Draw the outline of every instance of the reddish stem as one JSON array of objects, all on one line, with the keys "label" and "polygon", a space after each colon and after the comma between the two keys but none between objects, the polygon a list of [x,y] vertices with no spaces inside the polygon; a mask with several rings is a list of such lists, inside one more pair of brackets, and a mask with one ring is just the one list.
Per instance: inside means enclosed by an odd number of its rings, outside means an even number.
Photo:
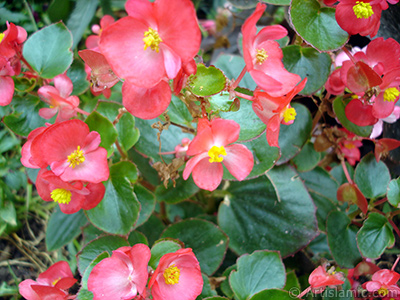
[{"label": "reddish stem", "polygon": [[79,108],[75,108],[75,112],[76,111],[87,116],[88,116],[91,114]]},{"label": "reddish stem", "polygon": [[397,256],[397,258],[393,265],[391,269],[391,271],[395,271],[394,270],[398,263],[400,259],[400,256]]},{"label": "reddish stem", "polygon": [[234,92],[236,96],[247,100],[252,101],[254,100],[254,97],[249,95],[244,94],[236,91],[234,91]]},{"label": "reddish stem", "polygon": [[357,62],[356,60],[349,50],[345,47],[342,48],[343,50],[347,55],[353,63],[354,64],[358,63]]},{"label": "reddish stem", "polygon": [[25,59],[21,54],[20,58],[22,62],[23,60],[23,62],[33,74],[36,74],[36,72],[31,66]]},{"label": "reddish stem", "polygon": [[311,289],[311,286],[310,286],[304,290],[301,294],[297,296],[297,298],[301,299],[301,297],[302,297],[308,293]]},{"label": "reddish stem", "polygon": [[345,175],[347,180],[350,184],[354,184],[349,174],[346,166],[345,161],[344,159],[341,159],[341,164]]},{"label": "reddish stem", "polygon": [[247,67],[245,66],[235,81],[232,83],[231,88],[233,91],[236,88],[246,73],[247,71]]},{"label": "reddish stem", "polygon": [[394,221],[390,219],[388,220],[389,222],[392,226],[395,231],[400,238],[400,231],[396,224],[393,222]]},{"label": "reddish stem", "polygon": [[386,202],[387,200],[386,196],[385,198],[381,199],[382,200],[376,201],[373,205],[373,206],[377,206],[381,204]]}]

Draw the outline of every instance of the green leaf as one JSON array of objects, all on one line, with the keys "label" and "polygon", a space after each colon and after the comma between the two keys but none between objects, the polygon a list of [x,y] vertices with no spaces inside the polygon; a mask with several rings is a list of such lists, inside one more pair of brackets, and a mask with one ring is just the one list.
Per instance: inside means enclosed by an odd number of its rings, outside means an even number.
[{"label": "green leaf", "polygon": [[122,104],[117,103],[113,102],[106,102],[100,101],[97,106],[96,109],[97,112],[101,114],[105,117],[112,122],[115,120],[119,113],[119,109],[123,108]]},{"label": "green leaf", "polygon": [[100,146],[107,149],[109,156],[113,150],[112,146],[117,139],[118,135],[116,130],[112,123],[106,118],[94,110],[87,118],[85,122],[89,127],[90,131],[95,131],[99,133],[101,137],[101,141]]},{"label": "green leaf", "polygon": [[65,20],[68,17],[70,9],[70,0],[53,0],[48,9],[47,10],[48,15],[51,21],[52,22],[56,22],[61,20]]},{"label": "green leaf", "polygon": [[258,2],[257,0],[229,0],[230,3],[234,6],[240,9],[248,9],[256,7],[256,6]]},{"label": "green leaf", "polygon": [[79,235],[81,232],[81,228],[87,223],[87,219],[82,209],[74,214],[65,214],[59,209],[58,205],[55,210],[50,217],[47,227],[46,234],[46,246],[48,251],[53,251],[58,249],[66,245]]},{"label": "green leaf", "polygon": [[345,279],[345,283],[341,285],[341,288],[334,287],[330,288],[329,285],[321,295],[324,300],[354,300],[354,290],[351,285],[348,279]]},{"label": "green leaf", "polygon": [[134,186],[134,192],[136,195],[141,207],[139,217],[135,225],[136,228],[146,222],[155,209],[156,199],[154,194],[144,187],[138,184]]},{"label": "green leaf", "polygon": [[288,161],[298,153],[306,142],[310,137],[312,128],[312,121],[310,112],[304,105],[296,103],[292,103],[292,107],[295,108],[297,114],[293,124],[289,125],[281,125],[280,128],[279,140],[279,144],[281,151],[281,156],[278,162],[279,165]]},{"label": "green leaf", "polygon": [[72,37],[71,33],[63,23],[60,22],[43,28],[32,35],[29,38],[24,44],[23,51],[23,56],[30,65],[42,78],[51,79],[60,74],[64,73],[72,63],[73,58],[73,54],[71,50],[72,44]]},{"label": "green leaf", "polygon": [[205,97],[209,96],[214,95],[220,92],[225,88],[227,79],[222,71],[217,68],[213,66],[207,67],[203,64],[197,64],[197,73],[188,78],[188,83],[187,88],[190,89],[193,94],[198,96]]},{"label": "green leaf", "polygon": [[93,300],[93,293],[85,289],[80,289],[77,295],[77,300]]},{"label": "green leaf", "polygon": [[124,246],[129,246],[129,245],[126,239],[119,236],[107,235],[109,236],[103,236],[96,239],[92,241],[88,244],[77,254],[78,262],[78,270],[83,277],[84,272],[90,264],[97,256],[106,251],[111,255],[112,251]]},{"label": "green leaf", "polygon": [[171,225],[162,233],[162,238],[170,237],[171,238],[175,238],[183,242],[186,247],[192,248],[194,253],[199,261],[202,272],[208,275],[212,275],[218,268],[222,262],[226,252],[228,241],[227,237],[217,226],[210,222],[198,219],[189,219]]},{"label": "green leaf", "polygon": [[290,5],[291,0],[262,0],[263,2],[275,5]]},{"label": "green leaf", "polygon": [[356,236],[357,229],[355,226],[351,225],[351,221],[348,216],[344,213],[339,211],[332,211],[328,217],[327,222],[328,241],[331,252],[336,262],[341,266],[347,268],[354,268],[359,261],[361,260],[361,256],[357,247]]},{"label": "green leaf", "polygon": [[230,240],[229,247],[238,254],[248,253],[260,249],[279,250],[284,257],[294,253],[308,244],[317,234],[317,224],[315,214],[315,207],[305,187],[293,169],[286,165],[285,166],[275,167],[268,172],[266,177],[262,176],[245,182],[232,182],[228,190],[230,195],[226,196],[218,211],[218,222],[223,230],[228,234]]},{"label": "green leaf", "polygon": [[110,233],[119,234],[127,234],[136,222],[139,216],[140,204],[134,192],[130,182],[132,178],[133,174],[136,170],[135,166],[130,162],[124,161],[113,165],[110,169],[110,178],[106,183],[106,191],[103,200],[94,208],[86,212],[91,223],[102,230]]},{"label": "green leaf", "polygon": [[286,280],[284,290],[289,291],[290,291],[291,288],[298,288],[296,289],[300,290],[300,284],[296,275],[295,271],[293,270],[292,270],[286,273]]},{"label": "green leaf", "polygon": [[232,271],[235,270],[236,272],[237,268],[236,264],[234,265],[232,265],[225,270],[222,275],[222,276],[226,278],[223,282],[222,282],[220,287],[222,292],[229,298],[233,298],[234,296],[234,294],[229,283],[229,277]]},{"label": "green leaf", "polygon": [[315,151],[313,144],[311,142],[307,142],[302,149],[299,154],[295,156],[292,160],[296,168],[299,172],[306,172],[311,170],[316,167],[321,159],[321,153]]},{"label": "green leaf", "polygon": [[336,194],[337,196],[337,190],[339,186],[335,179],[325,170],[321,167],[317,167],[312,170],[308,172],[300,173],[300,177],[303,179],[306,186],[308,190],[316,193],[322,195],[330,200],[334,203],[338,203],[337,202]]},{"label": "green leaf", "polygon": [[157,267],[162,256],[168,253],[173,253],[182,248],[182,245],[177,241],[176,241],[169,239],[163,239],[165,240],[160,240],[155,242],[155,243],[151,249],[151,257],[149,262],[149,266],[150,266],[155,270]]},{"label": "green leaf", "polygon": [[95,265],[96,265],[101,261],[106,258],[110,257],[110,255],[107,251],[103,251],[105,252],[100,253],[89,265],[86,269],[82,277],[81,284],[81,289],[86,289],[87,291],[87,284],[89,277],[90,274]]},{"label": "green leaf", "polygon": [[193,118],[186,106],[179,98],[174,95],[172,95],[170,104],[168,107],[168,117],[169,115],[171,121],[176,123],[179,124],[184,124],[187,126],[191,127],[191,125]]},{"label": "green leaf", "polygon": [[[141,135],[139,141],[135,145],[135,149],[156,161],[160,161],[159,148],[159,143],[157,140],[157,134],[158,130],[151,128],[151,125],[159,121],[158,119],[144,120],[137,118],[135,120],[136,126],[139,130]],[[170,125],[168,129],[163,131],[160,138],[161,142],[161,152],[167,152],[174,151],[175,147],[180,144],[183,138],[193,139],[193,135],[183,133],[181,129],[175,126]],[[168,163],[172,160],[173,156],[171,155],[163,155],[164,160]]]},{"label": "green leaf", "polygon": [[340,49],[348,40],[349,36],[347,32],[340,28],[336,21],[334,8],[326,7],[322,7],[317,0],[292,0],[289,10],[290,19],[297,33],[308,43],[320,51],[330,51]]},{"label": "green leaf", "polygon": [[11,129],[15,134],[23,136],[28,136],[31,131],[39,127],[45,126],[46,120],[40,117],[38,113],[40,108],[46,107],[46,105],[37,97],[28,94],[22,97],[16,96],[13,99],[12,103],[14,107],[15,111],[13,114],[4,117],[3,121],[5,125]]},{"label": "green leaf", "polygon": [[240,133],[239,138],[237,142],[250,140],[258,136],[265,130],[266,126],[258,117],[254,112],[251,101],[240,99],[240,110],[233,112],[221,112],[220,114],[221,118],[226,119],[232,120],[240,125]]},{"label": "green leaf", "polygon": [[337,209],[337,205],[330,199],[318,193],[317,193],[310,191],[309,192],[317,208],[316,217],[317,215],[318,224],[318,228],[322,231],[326,231],[326,221],[328,216],[330,212],[336,209]]},{"label": "green leaf", "polygon": [[297,45],[292,45],[283,48],[283,62],[285,67],[289,72],[297,74],[303,79],[307,76],[307,82],[305,88],[299,93],[306,95],[312,94],[321,88],[326,82],[330,74],[330,70],[332,63],[330,56],[326,53],[319,53],[316,49],[308,47],[304,48]]},{"label": "green leaf", "polygon": [[133,231],[129,234],[128,241],[131,246],[132,246],[136,244],[141,243],[147,245],[148,245],[148,242],[146,236],[142,233],[138,231]]},{"label": "green leaf", "polygon": [[126,151],[127,151],[132,147],[133,147],[138,140],[139,140],[140,134],[139,130],[135,127],[135,118],[129,113],[125,113],[120,119],[118,123],[116,125],[116,129],[118,133],[118,140],[122,148]]},{"label": "green leaf", "polygon": [[222,298],[218,296],[217,296],[217,292],[213,289],[210,283],[210,279],[204,274],[202,273],[203,284],[203,288],[201,293],[196,299],[196,300],[213,299],[213,295],[214,296],[216,297],[216,300],[223,300],[227,298]]},{"label": "green leaf", "polygon": [[[13,203],[11,202],[7,202],[4,204],[0,205],[0,219],[4,220],[5,222],[11,226],[17,226],[17,216],[15,207]],[[1,200],[0,204],[2,202]]]},{"label": "green leaf", "polygon": [[391,247],[394,245],[395,239],[392,228],[389,224],[388,219],[380,214],[376,213],[370,213],[364,223],[362,227],[359,231],[357,235],[357,241],[359,249],[363,257],[372,258],[379,258],[387,247]]},{"label": "green leaf", "polygon": [[[344,183],[348,182],[345,174],[341,165],[342,164],[338,164],[338,165],[332,168],[329,173],[334,177],[339,184],[340,185],[344,184]],[[351,179],[355,178],[354,177],[354,169],[347,161],[346,163],[346,167]]]},{"label": "green leaf", "polygon": [[85,66],[83,62],[79,60],[74,60],[74,61],[71,66],[68,70],[67,72],[67,76],[71,79],[73,86],[72,96],[73,95],[79,95],[83,93],[88,89],[90,85],[89,81],[86,80],[87,75],[85,71]]},{"label": "green leaf", "polygon": [[387,194],[388,202],[395,207],[400,208],[400,178],[396,178],[398,179],[391,180],[388,186],[387,190]]},{"label": "green leaf", "polygon": [[344,100],[343,97],[337,97],[333,102],[333,109],[340,123],[348,130],[354,133],[359,136],[364,137],[369,137],[372,131],[373,126],[358,126],[350,121],[348,119],[346,115],[345,114],[345,108],[348,103],[351,99]]},{"label": "green leaf", "polygon": [[191,176],[188,180],[185,180],[181,177],[176,180],[176,185],[174,188],[171,182],[166,189],[164,185],[157,186],[155,194],[158,202],[165,202],[169,204],[173,204],[178,203],[187,199],[196,194],[200,189],[196,186]]},{"label": "green leaf", "polygon": [[387,187],[390,181],[390,173],[385,163],[381,161],[377,163],[373,153],[369,153],[368,155],[364,156],[357,166],[355,172],[355,182],[362,193],[366,197],[371,199],[375,199],[382,196],[386,194]]},{"label": "green leaf", "polygon": [[[248,142],[243,143],[253,154],[254,161],[254,165],[252,171],[247,177],[247,179],[255,178],[264,174],[268,170],[274,166],[274,164],[278,159],[280,155],[279,148],[269,146],[266,138],[266,134],[262,134],[261,136],[255,139]],[[236,180],[229,172],[224,166],[224,172],[223,179],[230,180]]]},{"label": "green leaf", "polygon": [[248,300],[266,300],[264,299],[273,300],[291,300],[296,299],[297,295],[293,295],[286,291],[280,290],[271,289],[267,290],[264,290],[256,294]]},{"label": "green leaf", "polygon": [[74,8],[67,22],[67,26],[70,30],[72,34],[73,38],[73,48],[74,50],[82,38],[83,34],[90,23],[92,19],[95,14],[98,4],[98,0],[77,0]]},{"label": "green leaf", "polygon": [[237,261],[237,271],[232,272],[229,277],[229,281],[236,298],[239,300],[245,300],[257,293],[265,289],[276,288],[283,288],[286,280],[286,274],[284,266],[280,256],[277,252],[272,252],[265,250],[257,251],[249,255],[247,254],[240,257]]},{"label": "green leaf", "polygon": [[155,241],[159,239],[161,234],[165,228],[165,226],[163,222],[157,217],[153,214],[150,217],[144,224],[137,228],[137,232],[138,231],[142,233],[147,237],[148,241],[148,245],[151,246]]}]

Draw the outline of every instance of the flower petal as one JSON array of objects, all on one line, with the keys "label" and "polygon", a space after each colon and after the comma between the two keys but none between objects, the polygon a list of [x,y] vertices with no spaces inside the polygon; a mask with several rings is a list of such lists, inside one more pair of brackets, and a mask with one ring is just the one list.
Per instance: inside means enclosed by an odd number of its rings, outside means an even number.
[{"label": "flower petal", "polygon": [[233,144],[225,148],[227,153],[226,157],[224,157],[223,163],[228,170],[237,180],[241,181],[247,177],[250,173],[252,169],[254,164],[254,160],[252,152],[245,146],[241,144]]}]

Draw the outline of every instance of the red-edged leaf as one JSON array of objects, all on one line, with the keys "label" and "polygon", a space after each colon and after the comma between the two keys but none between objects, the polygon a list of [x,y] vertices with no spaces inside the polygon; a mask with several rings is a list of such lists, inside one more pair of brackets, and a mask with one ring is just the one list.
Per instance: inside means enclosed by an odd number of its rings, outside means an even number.
[{"label": "red-edged leaf", "polygon": [[382,82],[381,77],[372,69],[368,65],[363,62],[359,61],[353,66],[348,70],[347,77],[347,85],[350,90],[355,93],[361,93],[365,92],[372,87],[379,86]]},{"label": "red-edged leaf", "polygon": [[383,139],[377,140],[375,142],[375,157],[377,162],[379,162],[382,155],[385,154],[390,151],[395,149],[400,146],[400,141],[398,140],[386,138],[381,138]]},{"label": "red-edged leaf", "polygon": [[361,210],[364,214],[366,214],[368,210],[368,203],[366,199],[359,189],[358,189],[357,185],[348,183],[345,183],[339,187],[337,191],[337,199],[342,202],[347,202],[351,204],[356,204]]}]

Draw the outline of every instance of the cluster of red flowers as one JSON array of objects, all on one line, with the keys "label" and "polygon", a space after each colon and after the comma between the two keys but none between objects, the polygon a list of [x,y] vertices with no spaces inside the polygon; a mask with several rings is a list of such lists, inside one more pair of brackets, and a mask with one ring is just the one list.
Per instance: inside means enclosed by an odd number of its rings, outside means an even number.
[{"label": "cluster of red flowers", "polygon": [[21,51],[22,49],[22,43],[27,39],[27,33],[24,28],[17,26],[12,23],[7,23],[7,29],[4,33],[0,33],[0,105],[3,106],[10,104],[12,100],[14,92],[14,81],[10,76],[18,76],[21,72],[21,62],[20,62],[22,55]]},{"label": "cluster of red flowers", "polygon": [[[88,290],[92,292],[94,300],[132,299],[141,300],[153,299],[158,300],[172,300],[176,299],[187,300],[193,300],[201,293],[203,286],[203,280],[198,260],[190,248],[181,249],[173,253],[169,253],[162,256],[155,271],[149,269],[148,265],[151,255],[149,247],[143,244],[137,244],[132,247],[122,247],[113,251],[112,256],[104,259],[92,268],[87,284]],[[69,295],[67,291],[76,282],[67,263],[62,261],[53,265],[45,272],[40,274],[36,282],[30,279],[20,282],[19,288],[20,294],[28,300],[51,299],[75,299],[75,295]],[[149,275],[151,276],[148,283]]]},{"label": "cluster of red flowers", "polygon": [[[75,119],[58,123],[44,127],[37,128],[29,134],[28,139],[22,148],[22,156],[21,161],[24,166],[30,168],[40,168],[36,182],[36,187],[41,198],[46,201],[53,201],[58,202],[60,208],[64,213],[71,214],[77,212],[82,208],[86,210],[94,208],[102,199],[105,192],[105,188],[102,182],[107,180],[109,176],[109,170],[107,162],[107,153],[106,149],[99,147],[101,140],[99,133],[90,130],[87,124],[80,120]],[[46,169],[50,166],[50,170]]]}]

